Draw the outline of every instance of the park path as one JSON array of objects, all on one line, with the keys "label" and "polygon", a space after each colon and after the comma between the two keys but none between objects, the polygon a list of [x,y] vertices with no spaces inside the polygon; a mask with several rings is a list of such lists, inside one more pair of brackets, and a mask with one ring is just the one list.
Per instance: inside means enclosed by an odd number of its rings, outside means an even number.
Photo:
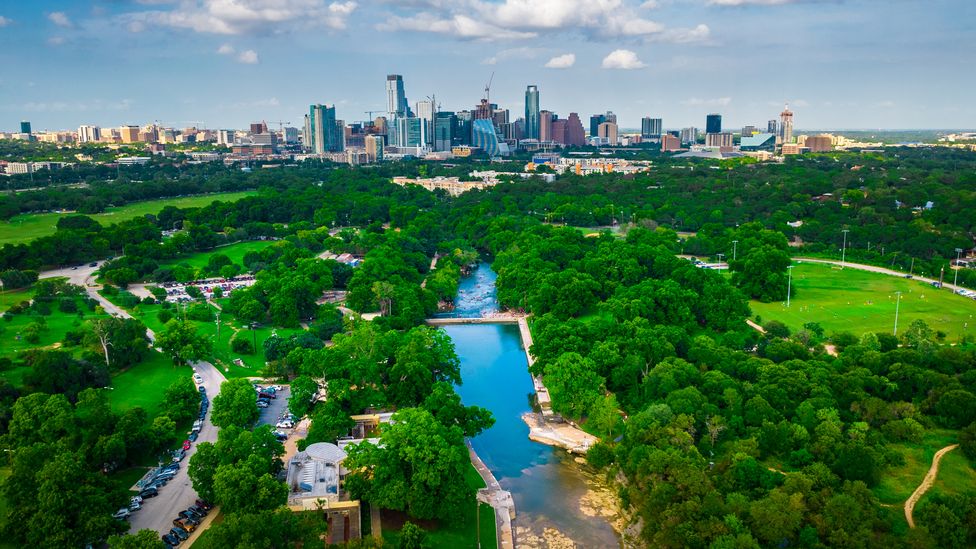
[{"label": "park path", "polygon": [[940,462],[943,456],[949,452],[957,448],[959,444],[952,444],[941,449],[934,454],[932,463],[928,472],[921,483],[904,504],[904,509],[906,520],[910,528],[914,528],[913,512],[915,506],[921,498],[931,487],[934,483],[939,471]]},{"label": "park path", "polygon": [[480,489],[477,494],[478,502],[490,505],[494,510],[497,545],[499,549],[515,549],[514,532],[512,522],[515,515],[515,506],[511,493],[502,488],[492,473],[477,454],[473,448],[469,440],[465,440],[469,453],[471,461],[475,468],[486,484],[486,488]]}]

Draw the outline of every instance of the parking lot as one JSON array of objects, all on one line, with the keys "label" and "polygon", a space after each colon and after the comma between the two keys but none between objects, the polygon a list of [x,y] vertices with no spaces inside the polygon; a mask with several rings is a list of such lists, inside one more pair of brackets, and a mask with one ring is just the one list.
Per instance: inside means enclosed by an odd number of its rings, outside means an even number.
[{"label": "parking lot", "polygon": [[[268,408],[260,409],[260,413],[258,425],[270,425],[274,427],[278,420],[287,410],[288,397],[290,396],[290,390],[288,386],[278,386],[282,388],[276,392],[276,398],[271,400]],[[283,430],[285,433],[289,430]]]}]

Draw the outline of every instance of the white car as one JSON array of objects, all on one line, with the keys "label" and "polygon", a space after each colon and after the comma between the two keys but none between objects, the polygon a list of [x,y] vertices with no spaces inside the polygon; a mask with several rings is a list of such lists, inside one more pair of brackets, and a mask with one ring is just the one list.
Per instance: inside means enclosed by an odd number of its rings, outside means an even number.
[{"label": "white car", "polygon": [[113,514],[113,518],[121,520],[126,520],[130,517],[130,512],[128,508],[120,508],[117,512]]},{"label": "white car", "polygon": [[283,421],[279,421],[275,426],[280,429],[285,428],[285,429],[289,429],[294,427],[294,423],[290,421],[284,420]]},{"label": "white car", "polygon": [[193,374],[193,379],[196,384],[201,385],[203,384],[203,378],[197,373]]}]

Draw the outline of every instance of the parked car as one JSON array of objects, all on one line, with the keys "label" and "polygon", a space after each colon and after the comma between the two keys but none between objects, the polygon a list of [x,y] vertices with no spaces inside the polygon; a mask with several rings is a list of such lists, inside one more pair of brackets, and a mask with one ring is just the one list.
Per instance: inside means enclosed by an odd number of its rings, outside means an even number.
[{"label": "parked car", "polygon": [[127,520],[131,514],[128,508],[121,508],[113,514],[113,518],[121,520]]},{"label": "parked car", "polygon": [[163,542],[172,547],[178,546],[182,541],[171,534],[166,534],[161,537]]},{"label": "parked car", "polygon": [[190,523],[184,519],[174,519],[172,522],[173,526],[181,528],[188,532],[192,532],[196,529],[196,525]]},{"label": "parked car", "polygon": [[289,420],[282,420],[278,422],[277,422],[275,426],[276,428],[283,429],[289,429],[294,427],[294,422],[293,422]]},{"label": "parked car", "polygon": [[258,401],[257,403],[257,407],[260,408],[267,408],[269,407],[269,403],[266,401]]},{"label": "parked car", "polygon": [[138,495],[142,498],[150,498],[158,496],[158,489],[151,487],[147,487],[142,490]]},{"label": "parked car", "polygon": [[186,452],[181,449],[174,452],[172,460],[174,462],[178,462],[185,458]]},{"label": "parked car", "polygon": [[209,511],[213,508],[213,505],[206,501],[201,499],[196,499],[195,501],[195,505]]},{"label": "parked car", "polygon": [[131,501],[128,507],[129,511],[132,512],[137,511],[141,509],[141,502]]},{"label": "parked car", "polygon": [[173,527],[170,531],[171,534],[178,538],[182,541],[185,541],[189,536],[188,532],[182,528],[178,527]]},{"label": "parked car", "polygon": [[194,431],[195,432],[191,432],[188,436],[188,440],[192,442],[196,441],[198,437],[198,432]]},{"label": "parked car", "polygon": [[183,442],[182,449],[185,451],[190,449],[192,443],[190,440],[186,440]]},{"label": "parked car", "polygon": [[201,506],[195,504],[188,507],[188,511],[189,510],[200,515],[205,516],[209,513],[209,510],[204,508]]},{"label": "parked car", "polygon": [[202,376],[201,377],[199,373],[195,373],[194,372],[193,377],[194,382],[198,385],[202,385],[204,382]]},{"label": "parked car", "polygon": [[194,519],[198,521],[202,520],[203,516],[193,512],[189,510],[184,510],[179,513],[179,516],[185,518],[190,518]]}]

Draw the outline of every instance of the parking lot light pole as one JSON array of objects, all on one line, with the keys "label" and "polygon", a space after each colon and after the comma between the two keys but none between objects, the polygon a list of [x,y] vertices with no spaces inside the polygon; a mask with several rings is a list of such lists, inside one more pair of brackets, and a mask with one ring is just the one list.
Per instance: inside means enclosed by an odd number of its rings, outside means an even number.
[{"label": "parking lot light pole", "polygon": [[900,298],[903,292],[899,291],[895,293],[897,297],[896,303],[896,307],[894,325],[893,335],[897,336],[898,320],[900,302]]},{"label": "parking lot light pole", "polygon": [[787,267],[788,273],[788,290],[786,303],[786,307],[790,307],[791,291],[791,280],[792,270],[795,266],[791,265]]},{"label": "parking lot light pole", "polygon": [[959,262],[962,250],[961,248],[954,248],[957,254],[957,258],[955,267],[954,272],[954,278],[953,287],[957,287],[958,274],[959,270]]}]

